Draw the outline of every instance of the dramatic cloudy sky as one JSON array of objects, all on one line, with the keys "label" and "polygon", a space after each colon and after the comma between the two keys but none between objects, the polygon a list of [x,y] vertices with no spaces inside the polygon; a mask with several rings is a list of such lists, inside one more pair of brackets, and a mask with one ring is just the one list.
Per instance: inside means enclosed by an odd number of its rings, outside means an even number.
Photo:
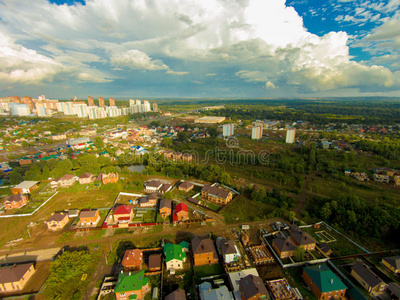
[{"label": "dramatic cloudy sky", "polygon": [[235,97],[374,96],[400,96],[400,0],[142,0],[0,0],[0,95],[27,95],[36,96],[42,94],[52,98],[99,96],[130,97]]}]

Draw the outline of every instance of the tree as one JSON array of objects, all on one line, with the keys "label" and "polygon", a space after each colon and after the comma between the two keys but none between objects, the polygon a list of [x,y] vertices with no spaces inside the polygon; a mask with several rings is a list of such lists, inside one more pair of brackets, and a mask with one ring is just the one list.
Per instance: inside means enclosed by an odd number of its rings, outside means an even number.
[{"label": "tree", "polygon": [[178,133],[177,137],[178,141],[184,142],[185,141],[188,139],[188,134],[186,132],[182,131]]},{"label": "tree", "polygon": [[294,221],[296,214],[294,211],[289,211],[289,213],[288,217],[290,221],[290,222],[294,222]]},{"label": "tree", "polygon": [[215,126],[211,126],[213,127],[209,127],[207,130],[208,134],[212,137],[215,138],[218,134],[217,127]]},{"label": "tree", "polygon": [[294,252],[294,256],[295,260],[299,262],[300,261],[304,261],[305,255],[305,249],[304,251],[303,247],[297,247],[297,248]]},{"label": "tree", "polygon": [[95,144],[96,148],[101,149],[104,147],[104,142],[102,138],[103,137],[97,136],[96,136],[94,140],[94,146]]},{"label": "tree", "polygon": [[170,137],[167,137],[163,138],[162,142],[165,147],[168,148],[172,146],[172,139]]},{"label": "tree", "polygon": [[321,217],[325,220],[327,220],[332,213],[332,210],[331,212],[329,203],[325,203],[321,209]]}]

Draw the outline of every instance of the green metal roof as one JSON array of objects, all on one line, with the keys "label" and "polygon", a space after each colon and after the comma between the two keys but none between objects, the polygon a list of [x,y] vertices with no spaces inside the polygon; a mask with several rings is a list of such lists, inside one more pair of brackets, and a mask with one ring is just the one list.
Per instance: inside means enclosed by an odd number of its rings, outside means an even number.
[{"label": "green metal roof", "polygon": [[143,286],[145,286],[148,282],[148,278],[144,276],[144,270],[134,273],[129,273],[127,272],[119,274],[117,283],[115,289],[115,293],[134,291],[141,290]]},{"label": "green metal roof", "polygon": [[189,249],[189,243],[185,241],[183,241],[180,243],[178,244],[183,248]]},{"label": "green metal roof", "polygon": [[347,289],[347,287],[332,271],[325,263],[320,265],[316,265],[304,268],[304,270],[309,276],[314,283],[319,289],[323,293],[340,290]]},{"label": "green metal roof", "polygon": [[174,259],[176,259],[182,261],[183,261],[184,258],[186,258],[186,252],[183,252],[182,246],[180,245],[168,243],[164,246],[164,251],[166,258],[166,262],[168,262]]}]

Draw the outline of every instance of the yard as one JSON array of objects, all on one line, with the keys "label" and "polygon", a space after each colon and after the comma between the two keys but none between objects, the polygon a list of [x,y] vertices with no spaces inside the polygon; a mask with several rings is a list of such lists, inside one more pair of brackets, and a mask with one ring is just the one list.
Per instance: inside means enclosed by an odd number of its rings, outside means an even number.
[{"label": "yard", "polygon": [[307,232],[319,243],[323,242],[327,243],[329,247],[333,250],[331,257],[340,257],[349,255],[360,254],[364,253],[364,251],[344,237],[338,234],[334,231],[323,225],[321,225],[321,228],[312,228],[314,227],[303,228],[303,230]]},{"label": "yard", "polygon": [[216,264],[206,265],[202,266],[198,266],[194,267],[194,271],[196,278],[208,277],[209,276],[219,275],[224,273],[224,269],[222,265],[218,263]]}]

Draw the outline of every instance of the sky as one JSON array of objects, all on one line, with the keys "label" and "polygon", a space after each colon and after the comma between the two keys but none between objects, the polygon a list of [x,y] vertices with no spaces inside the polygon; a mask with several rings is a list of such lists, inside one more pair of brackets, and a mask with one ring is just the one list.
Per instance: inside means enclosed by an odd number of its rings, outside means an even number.
[{"label": "sky", "polygon": [[168,0],[0,0],[0,96],[15,95],[36,97],[43,94],[52,99],[97,97],[134,98],[242,98],[297,97],[400,96],[400,0]]}]

